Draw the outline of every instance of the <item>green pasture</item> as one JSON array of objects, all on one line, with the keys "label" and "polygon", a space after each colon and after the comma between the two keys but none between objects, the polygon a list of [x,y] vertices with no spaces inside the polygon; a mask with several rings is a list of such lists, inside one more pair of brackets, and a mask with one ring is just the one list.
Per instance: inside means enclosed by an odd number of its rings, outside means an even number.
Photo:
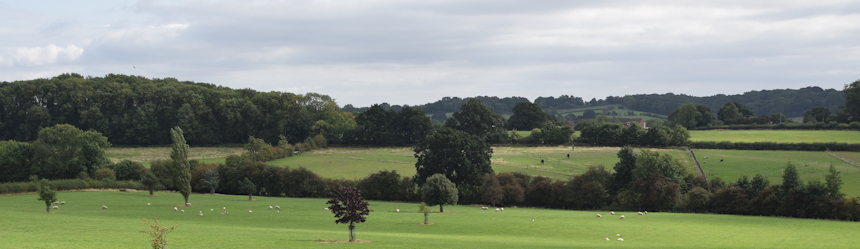
[{"label": "green pasture", "polygon": [[704,171],[709,177],[715,175],[720,177],[727,182],[733,182],[742,176],[752,177],[756,174],[761,174],[769,179],[772,184],[779,184],[782,180],[782,172],[790,161],[798,169],[801,179],[806,181],[813,180],[819,180],[823,182],[832,163],[840,173],[844,184],[841,190],[849,197],[860,196],[860,163],[860,152],[833,152],[858,165],[853,165],[839,159],[825,152],[797,151],[754,151],[732,150],[694,150],[698,160]]},{"label": "green pasture", "polygon": [[318,174],[323,177],[331,178],[359,179],[382,170],[396,170],[400,174],[406,176],[412,176],[415,172],[415,166],[416,160],[410,147],[394,147],[390,148],[330,148],[314,150],[300,155],[277,160],[268,163],[272,165],[283,166],[288,166],[292,168],[304,167]]},{"label": "green pasture", "polygon": [[691,136],[690,141],[713,141],[720,142],[724,141],[735,142],[767,142],[790,143],[827,143],[831,142],[842,143],[860,143],[860,131],[815,130],[689,130]]},{"label": "green pasture", "polygon": [[[157,217],[162,225],[177,225],[176,229],[167,236],[170,248],[850,248],[860,243],[857,233],[860,223],[852,222],[769,217],[698,214],[652,213],[641,216],[625,212],[626,219],[619,219],[605,211],[575,211],[509,207],[499,213],[474,206],[448,206],[445,213],[430,213],[430,225],[422,225],[423,214],[416,212],[418,204],[410,203],[370,201],[372,212],[365,223],[357,224],[356,234],[361,243],[343,243],[348,237],[347,225],[334,223],[333,214],[324,210],[326,199],[263,197],[255,197],[255,201],[248,201],[246,196],[220,195],[191,195],[192,208],[178,205],[184,201],[177,193],[159,193],[153,197],[141,192],[60,192],[58,198],[68,203],[49,213],[44,213],[44,205],[32,194],[0,197],[0,240],[6,248],[149,248],[150,236],[139,231],[147,229],[142,220]],[[279,213],[267,208],[278,204],[281,208]],[[616,234],[621,234],[624,241],[616,241]],[[596,213],[602,213],[604,218],[595,218]],[[174,206],[186,212],[173,211]],[[222,214],[223,206],[230,213]],[[102,205],[109,206],[107,210],[100,209]]]},{"label": "green pasture", "polygon": [[[106,157],[115,163],[123,160],[129,160],[143,163],[148,167],[151,161],[158,160],[170,159],[171,147],[112,147],[105,150]],[[240,154],[247,151],[240,147],[190,147],[188,158],[207,163],[224,163],[227,156],[236,154]]]}]

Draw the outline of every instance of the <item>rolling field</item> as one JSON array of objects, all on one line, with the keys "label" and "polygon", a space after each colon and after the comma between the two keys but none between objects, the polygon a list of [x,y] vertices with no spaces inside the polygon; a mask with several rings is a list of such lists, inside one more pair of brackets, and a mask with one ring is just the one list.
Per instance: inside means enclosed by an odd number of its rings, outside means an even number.
[{"label": "rolling field", "polygon": [[[359,179],[382,170],[397,170],[400,175],[409,176],[414,174],[416,160],[411,148],[405,147],[391,148],[331,148],[312,151],[296,157],[291,157],[269,162],[271,165],[286,166],[293,168],[304,167],[324,177],[333,178]],[[494,153],[492,159],[492,166],[495,172],[521,172],[529,174],[564,179],[583,172],[590,166],[603,165],[610,170],[618,160],[616,156],[619,148],[609,147],[581,147],[572,151],[567,145],[557,147],[494,147]],[[692,165],[689,155],[680,150],[657,150],[670,153],[688,165]],[[541,164],[540,159],[544,159],[545,163]],[[567,160],[567,154],[572,156]]]},{"label": "rolling field", "polygon": [[[758,173],[768,178],[773,185],[782,182],[782,172],[790,161],[797,168],[801,178],[805,181],[812,180],[819,180],[823,182],[831,164],[839,171],[843,181],[842,191],[849,197],[860,196],[860,165],[853,165],[843,161],[825,152],[795,151],[753,151],[731,150],[694,150],[698,160],[708,176],[717,175],[727,182],[734,182],[741,176],[745,175],[751,177]],[[834,152],[848,159],[860,159],[860,153],[856,152]],[[705,160],[705,156],[710,157]],[[725,160],[720,163],[720,159]]]},{"label": "rolling field", "polygon": [[[416,212],[417,204],[370,201],[373,211],[367,221],[356,226],[357,239],[365,243],[338,243],[348,238],[347,225],[335,223],[331,213],[322,209],[326,199],[261,197],[249,202],[246,196],[216,195],[191,195],[192,207],[179,206],[187,212],[172,211],[175,205],[183,201],[177,193],[159,193],[154,198],[143,192],[60,192],[58,198],[69,203],[48,214],[44,213],[44,205],[32,195],[0,196],[0,239],[2,247],[23,248],[149,248],[150,236],[137,231],[147,229],[142,220],[158,217],[162,225],[178,225],[168,236],[170,248],[489,248],[850,248],[860,243],[857,233],[860,223],[852,222],[766,217],[698,214],[652,213],[642,216],[626,212],[627,219],[622,220],[603,211],[575,211],[523,208],[509,208],[502,212],[485,211],[476,206],[448,206],[444,214],[430,213],[431,225],[421,225],[424,215]],[[280,214],[268,209],[271,205],[281,205]],[[230,214],[220,215],[221,207],[226,207]],[[621,234],[625,241],[617,241],[615,234]],[[604,213],[604,218],[595,218],[595,213]],[[101,210],[101,205],[108,205],[108,210]]]},{"label": "rolling field", "polygon": [[[129,160],[144,163],[148,168],[150,161],[157,160],[170,159],[171,147],[112,147],[105,150],[105,154],[114,163],[124,160]],[[188,158],[207,163],[224,163],[227,156],[235,154],[240,154],[247,151],[241,147],[190,147]]]},{"label": "rolling field", "polygon": [[799,143],[803,142],[810,143],[827,143],[831,142],[842,143],[860,143],[860,131],[813,130],[690,130],[690,141],[714,141],[719,142],[723,141],[738,142],[767,142],[790,143]]}]

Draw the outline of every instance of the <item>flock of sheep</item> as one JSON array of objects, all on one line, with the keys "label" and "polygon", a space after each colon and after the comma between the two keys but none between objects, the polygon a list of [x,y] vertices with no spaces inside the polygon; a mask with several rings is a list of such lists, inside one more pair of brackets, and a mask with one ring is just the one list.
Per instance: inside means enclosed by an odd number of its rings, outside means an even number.
[{"label": "flock of sheep", "polygon": [[[616,234],[617,240],[618,241],[624,241],[620,234]],[[647,215],[647,210],[643,212],[641,211],[636,213],[639,215]],[[625,219],[625,216],[620,214],[619,219]],[[602,216],[602,215],[598,213],[596,216],[597,218],[601,218]],[[611,216],[617,214],[613,211],[610,211]],[[607,237],[604,239],[607,241],[611,240]]]}]

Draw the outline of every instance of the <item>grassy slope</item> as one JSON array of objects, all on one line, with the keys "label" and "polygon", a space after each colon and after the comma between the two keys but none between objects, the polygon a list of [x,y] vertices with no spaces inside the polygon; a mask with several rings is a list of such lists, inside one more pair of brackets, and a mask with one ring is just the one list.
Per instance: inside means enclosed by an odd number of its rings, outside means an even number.
[{"label": "grassy slope", "polygon": [[860,143],[860,132],[854,131],[817,130],[690,130],[691,141],[708,141],[753,142],[768,142],[791,143],[798,143],[803,142],[812,143],[816,142],[823,143],[831,142],[846,143]]},{"label": "grassy slope", "polygon": [[[123,160],[129,160],[144,163],[148,168],[150,161],[157,160],[170,159],[171,147],[113,147],[106,149],[106,155],[111,161],[116,162]],[[230,155],[237,154],[247,151],[240,147],[189,147],[189,159],[195,159],[207,163],[221,163],[225,162],[225,158]]]},{"label": "grassy slope", "polygon": [[[318,241],[343,240],[347,238],[347,225],[333,223],[332,214],[323,210],[325,199],[308,199],[261,197],[251,203],[243,196],[209,195],[191,195],[192,207],[182,207],[186,213],[172,211],[173,206],[181,202],[181,195],[161,192],[158,197],[148,197],[145,193],[97,192],[62,192],[59,198],[70,203],[49,214],[41,212],[44,208],[34,195],[0,196],[0,222],[0,240],[6,246],[18,248],[149,248],[150,236],[137,232],[146,229],[141,220],[157,216],[163,225],[179,225],[169,236],[171,248],[464,248],[741,248],[846,248],[860,243],[860,237],[856,236],[860,223],[833,221],[764,217],[692,214],[653,213],[643,216],[628,214],[624,221],[605,214],[603,218],[594,218],[594,211],[580,211],[510,208],[503,212],[484,211],[474,206],[446,206],[447,214],[430,213],[430,220],[434,225],[420,225],[422,214],[416,213],[417,204],[371,201],[372,212],[367,222],[357,225],[357,238],[371,242],[355,244],[322,244]],[[231,214],[221,215],[208,209],[226,206]],[[270,205],[281,205],[280,214],[266,208]],[[623,234],[624,242],[616,241],[614,235]],[[108,205],[110,210],[100,210],[101,205]],[[204,216],[198,216],[198,210],[203,210]],[[397,208],[401,209],[400,214],[392,211]]]}]

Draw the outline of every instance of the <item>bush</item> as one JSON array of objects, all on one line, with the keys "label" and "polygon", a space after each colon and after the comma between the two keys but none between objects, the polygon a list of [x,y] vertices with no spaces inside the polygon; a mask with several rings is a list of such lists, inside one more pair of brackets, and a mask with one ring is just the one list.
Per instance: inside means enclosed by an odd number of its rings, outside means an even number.
[{"label": "bush", "polygon": [[124,160],[117,163],[112,167],[115,172],[117,180],[139,180],[147,171],[146,167],[142,163],[138,162],[134,162],[129,160]]},{"label": "bush", "polygon": [[107,168],[101,168],[103,169],[99,169],[94,172],[93,173],[93,178],[97,180],[116,180],[116,175],[114,171],[114,170]]}]

